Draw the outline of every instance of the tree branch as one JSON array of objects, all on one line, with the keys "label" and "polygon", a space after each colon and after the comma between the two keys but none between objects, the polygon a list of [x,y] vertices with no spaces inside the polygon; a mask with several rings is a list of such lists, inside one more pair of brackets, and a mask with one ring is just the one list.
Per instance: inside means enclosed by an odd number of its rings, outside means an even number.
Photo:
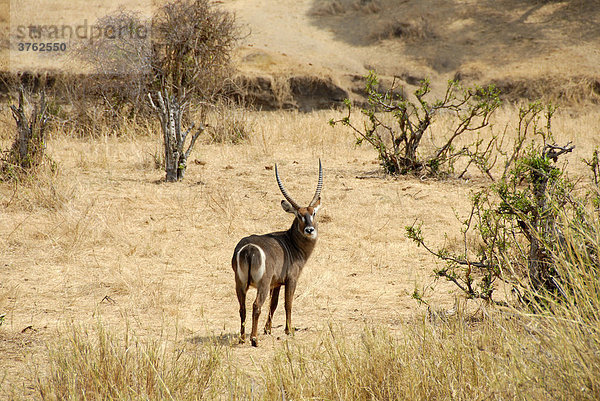
[{"label": "tree branch", "polygon": [[571,152],[576,146],[572,145],[570,140],[565,146],[559,146],[555,144],[548,144],[545,146],[543,154],[547,157],[556,162],[559,156],[565,153]]},{"label": "tree branch", "polygon": [[203,125],[201,125],[201,126],[196,133],[192,136],[189,146],[184,155],[184,157],[187,161],[187,159],[197,139],[201,133],[205,130],[205,126]]}]

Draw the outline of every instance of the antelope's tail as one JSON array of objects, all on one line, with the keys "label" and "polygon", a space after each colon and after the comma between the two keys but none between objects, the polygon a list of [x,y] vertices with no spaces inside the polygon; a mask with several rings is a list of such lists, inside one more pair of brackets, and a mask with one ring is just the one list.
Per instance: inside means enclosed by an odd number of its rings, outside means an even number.
[{"label": "antelope's tail", "polygon": [[245,286],[246,290],[252,285],[256,285],[262,278],[265,272],[266,260],[266,256],[264,250],[258,245],[250,243],[240,248],[236,255],[237,266],[236,267],[236,274],[242,286]]}]

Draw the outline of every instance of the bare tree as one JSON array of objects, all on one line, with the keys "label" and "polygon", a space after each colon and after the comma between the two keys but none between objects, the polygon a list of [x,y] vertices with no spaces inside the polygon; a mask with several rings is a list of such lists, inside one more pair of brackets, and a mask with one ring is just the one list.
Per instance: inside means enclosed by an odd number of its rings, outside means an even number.
[{"label": "bare tree", "polygon": [[175,181],[183,178],[186,167],[186,161],[198,136],[205,129],[202,121],[199,125],[199,130],[192,136],[188,148],[184,151],[186,138],[196,125],[193,121],[185,131],[181,124],[187,120],[190,100],[195,99],[202,104],[214,102],[216,96],[223,89],[227,78],[230,74],[230,53],[237,39],[237,31],[234,16],[230,13],[217,9],[207,0],[176,0],[161,7],[154,18],[152,26],[153,38],[153,47],[152,70],[154,78],[155,94],[149,96],[153,108],[159,116],[164,136],[166,181]]},{"label": "bare tree", "polygon": [[231,74],[230,56],[239,36],[238,30],[233,14],[219,9],[207,0],[175,0],[159,8],[152,22],[152,37],[153,51],[152,68],[160,89],[166,89],[180,101],[191,97],[210,102],[223,88],[225,82]]},{"label": "bare tree", "polygon": [[16,136],[11,149],[5,152],[2,159],[2,168],[3,176],[14,176],[19,173],[30,169],[38,165],[43,161],[45,149],[45,133],[48,119],[47,108],[43,91],[39,100],[33,102],[33,106],[28,102],[24,93],[24,89],[20,87],[19,94],[18,106],[13,105],[9,106],[16,123]]},{"label": "bare tree", "polygon": [[124,9],[120,9],[115,12],[98,19],[91,30],[97,37],[81,39],[71,47],[71,56],[76,59],[78,64],[85,67],[87,74],[77,77],[78,82],[73,91],[73,82],[67,82],[72,102],[80,114],[84,115],[88,106],[86,100],[90,95],[94,101],[100,100],[109,119],[113,120],[125,110],[150,111],[145,98],[152,81],[152,66],[151,21],[138,12]]},{"label": "bare tree", "polygon": [[[147,97],[152,110],[158,115],[163,133],[165,152],[166,181],[176,181],[183,178],[186,167],[186,161],[198,136],[204,129],[205,107],[210,107],[224,89],[232,70],[230,66],[230,54],[239,36],[233,14],[219,9],[210,0],[175,0],[159,7],[150,22],[135,12],[122,10],[102,18],[95,24],[95,32],[112,32],[97,39],[85,41],[77,51],[79,58],[87,61],[98,80],[87,79],[93,93],[99,93],[103,102],[114,118],[120,113],[124,104],[132,104],[134,112],[148,108]],[[192,101],[200,106],[200,123],[191,122],[189,107]],[[202,127],[192,135],[188,148],[184,149],[187,136],[195,127]],[[140,30],[148,34],[140,34]],[[114,34],[115,28],[119,34]]]},{"label": "bare tree", "polygon": [[156,112],[161,122],[161,126],[164,137],[165,161],[166,181],[171,182],[183,179],[187,164],[187,159],[198,137],[204,129],[204,125],[201,124],[199,129],[194,133],[189,143],[187,150],[185,150],[186,139],[189,133],[194,129],[195,122],[183,133],[181,128],[182,112],[187,107],[187,103],[179,104],[172,95],[158,91],[156,94],[156,103],[148,93],[149,101]]}]

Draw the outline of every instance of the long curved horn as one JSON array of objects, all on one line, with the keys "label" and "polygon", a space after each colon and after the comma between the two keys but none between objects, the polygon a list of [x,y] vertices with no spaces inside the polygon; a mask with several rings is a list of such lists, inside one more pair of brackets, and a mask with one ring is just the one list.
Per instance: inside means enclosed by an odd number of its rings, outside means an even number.
[{"label": "long curved horn", "polygon": [[295,209],[300,209],[299,205],[295,202],[287,192],[284,187],[280,179],[277,168],[277,166],[275,163],[275,173],[277,182],[280,189],[280,190],[285,198]]},{"label": "long curved horn", "polygon": [[320,194],[322,189],[323,181],[323,177],[322,170],[321,161],[319,158],[319,175],[317,188],[314,196],[309,205],[309,207],[313,207],[318,201],[320,198]]}]

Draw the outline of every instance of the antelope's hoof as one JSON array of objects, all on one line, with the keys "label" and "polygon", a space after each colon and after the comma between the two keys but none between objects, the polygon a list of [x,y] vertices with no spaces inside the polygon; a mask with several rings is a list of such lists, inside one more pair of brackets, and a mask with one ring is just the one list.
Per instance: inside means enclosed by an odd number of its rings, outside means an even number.
[{"label": "antelope's hoof", "polygon": [[256,337],[252,337],[251,340],[251,345],[254,347],[258,347],[258,342]]},{"label": "antelope's hoof", "polygon": [[264,332],[265,335],[270,335],[271,333],[271,328],[269,328],[265,327]]}]

